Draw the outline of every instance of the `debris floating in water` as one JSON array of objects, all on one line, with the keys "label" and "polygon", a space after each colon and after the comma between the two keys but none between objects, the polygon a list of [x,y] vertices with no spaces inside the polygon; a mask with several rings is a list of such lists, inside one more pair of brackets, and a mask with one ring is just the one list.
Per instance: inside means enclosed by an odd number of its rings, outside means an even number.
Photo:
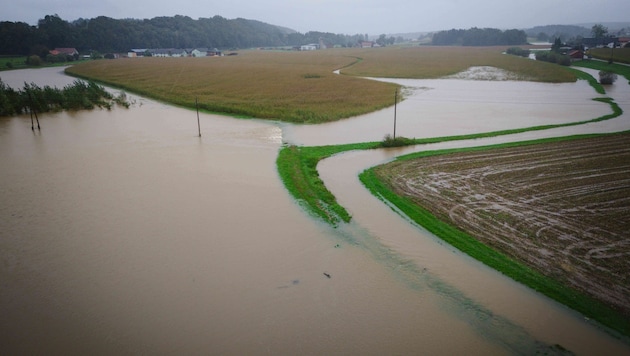
[{"label": "debris floating in water", "polygon": [[325,272],[323,273],[327,278],[331,278],[331,275]]}]

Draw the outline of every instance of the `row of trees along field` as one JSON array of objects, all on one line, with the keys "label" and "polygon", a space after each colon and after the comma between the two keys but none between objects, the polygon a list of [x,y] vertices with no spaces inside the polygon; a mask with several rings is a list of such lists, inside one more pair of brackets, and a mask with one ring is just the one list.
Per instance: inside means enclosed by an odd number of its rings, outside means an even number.
[{"label": "row of trees along field", "polygon": [[49,49],[61,47],[72,47],[80,51],[97,50],[103,53],[118,52],[126,52],[133,48],[237,48],[291,46],[297,46],[309,43],[319,43],[321,38],[327,45],[351,46],[366,38],[362,35],[346,35],[318,32],[299,33],[292,30],[253,20],[241,19],[226,19],[220,16],[195,20],[187,16],[157,17],[150,19],[115,19],[103,16],[90,19],[80,19],[70,22],[62,19],[57,15],[47,15],[34,26],[21,22],[0,22],[0,55],[40,55]]},{"label": "row of trees along field", "polygon": [[527,43],[527,36],[525,31],[513,29],[504,31],[492,28],[475,28],[477,27],[466,30],[462,29],[453,29],[446,31],[441,31],[434,34],[432,40],[432,45],[452,45],[475,46],[512,45],[522,45]]},{"label": "row of trees along field", "polygon": [[118,104],[127,107],[131,106],[124,92],[116,96],[108,92],[105,88],[90,81],[88,82],[77,80],[61,89],[56,87],[46,86],[42,88],[34,84],[25,84],[24,88],[20,90],[8,86],[0,80],[0,116],[9,116],[22,114],[30,112],[46,112],[66,110],[91,109],[97,107],[110,109],[114,104]]}]

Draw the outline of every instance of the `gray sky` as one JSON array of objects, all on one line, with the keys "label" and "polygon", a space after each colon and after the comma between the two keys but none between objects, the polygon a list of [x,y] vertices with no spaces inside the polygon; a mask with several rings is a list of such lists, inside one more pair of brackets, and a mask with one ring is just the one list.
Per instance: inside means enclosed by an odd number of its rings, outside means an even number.
[{"label": "gray sky", "polygon": [[539,25],[559,24],[600,23],[630,20],[628,0],[431,0],[206,0],[99,0],[95,1],[75,0],[22,0],[18,1],[0,0],[0,21],[24,22],[34,25],[46,15],[58,14],[64,20],[71,21],[81,18],[91,18],[103,15],[116,19],[127,18],[145,19],[160,16],[186,15],[192,18],[220,16],[231,19],[240,17],[291,28],[299,32],[318,31],[348,34],[367,34],[371,35],[443,30],[455,28],[488,27],[504,29],[527,28]]}]

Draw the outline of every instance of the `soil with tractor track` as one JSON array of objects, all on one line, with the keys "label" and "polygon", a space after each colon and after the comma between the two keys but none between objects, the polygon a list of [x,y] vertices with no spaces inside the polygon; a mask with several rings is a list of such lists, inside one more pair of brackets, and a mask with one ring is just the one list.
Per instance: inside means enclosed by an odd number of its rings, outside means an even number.
[{"label": "soil with tractor track", "polygon": [[435,156],[394,162],[378,168],[380,176],[385,178],[396,193],[409,197],[441,219],[454,225],[488,245],[537,270],[614,307],[630,318],[630,133],[594,138]]}]

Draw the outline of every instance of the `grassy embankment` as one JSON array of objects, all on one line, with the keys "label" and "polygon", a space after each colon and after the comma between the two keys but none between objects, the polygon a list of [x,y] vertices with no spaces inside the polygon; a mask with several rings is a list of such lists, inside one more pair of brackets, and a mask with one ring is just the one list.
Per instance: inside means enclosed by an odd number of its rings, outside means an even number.
[{"label": "grassy embankment", "polygon": [[0,71],[33,68],[55,67],[73,65],[81,62],[79,61],[68,62],[52,63],[44,62],[39,66],[35,66],[26,64],[27,56],[0,56]]},{"label": "grassy embankment", "polygon": [[[588,68],[603,71],[607,71],[616,73],[624,77],[630,83],[630,66],[614,63],[610,64],[606,62],[589,60],[579,61],[574,63],[573,66]],[[630,51],[628,53],[630,56]]]},{"label": "grassy embankment", "polygon": [[30,67],[26,65],[26,61],[27,57],[23,56],[0,56],[0,71],[7,70],[20,69],[27,68]]}]

